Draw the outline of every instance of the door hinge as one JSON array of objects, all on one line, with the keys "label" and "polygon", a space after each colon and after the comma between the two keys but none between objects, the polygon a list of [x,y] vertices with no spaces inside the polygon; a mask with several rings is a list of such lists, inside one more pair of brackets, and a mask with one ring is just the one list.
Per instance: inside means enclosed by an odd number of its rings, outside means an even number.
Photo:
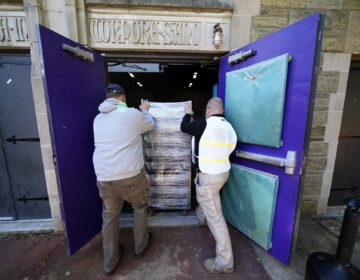
[{"label": "door hinge", "polygon": [[13,135],[5,140],[16,145],[18,141],[19,142],[40,142],[40,138],[16,138],[16,136],[14,135]]},{"label": "door hinge", "polygon": [[71,53],[74,54],[75,57],[79,57],[91,63],[95,62],[94,61],[94,57],[93,53],[90,52],[82,49],[78,47],[79,46],[73,47],[71,46],[66,44],[62,44],[62,49]]},{"label": "door hinge", "polygon": [[20,201],[26,203],[29,201],[34,201],[49,200],[49,198],[47,197],[28,197],[25,195],[24,195],[20,197],[15,200]]},{"label": "door hinge", "polygon": [[257,52],[253,49],[249,49],[251,50],[243,51],[242,51],[239,53],[234,54],[229,56],[228,59],[228,63],[229,65],[233,65],[239,62],[244,61],[249,57],[255,55],[256,53]]},{"label": "door hinge", "polygon": [[57,164],[57,159],[55,154],[53,154],[52,157],[52,161],[54,166],[58,165]]}]

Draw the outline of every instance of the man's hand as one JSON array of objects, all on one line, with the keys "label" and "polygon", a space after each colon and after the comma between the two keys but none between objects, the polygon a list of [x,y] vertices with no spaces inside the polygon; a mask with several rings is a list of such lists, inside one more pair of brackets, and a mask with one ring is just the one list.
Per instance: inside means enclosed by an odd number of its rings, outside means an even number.
[{"label": "man's hand", "polygon": [[147,112],[149,110],[150,104],[147,99],[145,100],[146,99],[141,99],[141,105],[140,103],[139,107],[142,112]]},{"label": "man's hand", "polygon": [[194,113],[192,109],[192,105],[191,102],[188,102],[184,104],[184,110],[185,114],[188,114],[193,115]]}]

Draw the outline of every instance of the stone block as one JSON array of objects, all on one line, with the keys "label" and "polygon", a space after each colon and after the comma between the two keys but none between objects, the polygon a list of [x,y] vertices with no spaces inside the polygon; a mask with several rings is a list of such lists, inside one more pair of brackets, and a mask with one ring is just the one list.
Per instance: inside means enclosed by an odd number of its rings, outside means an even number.
[{"label": "stone block", "polygon": [[289,14],[289,24],[293,23],[310,15],[315,11],[310,10],[300,9],[290,9]]},{"label": "stone block", "polygon": [[316,141],[311,141],[309,144],[308,158],[309,157],[319,156],[322,157],[326,157],[328,153],[328,143]]},{"label": "stone block", "polygon": [[250,36],[250,42],[252,42],[264,37],[278,30],[278,28],[270,27],[254,27],[254,25],[251,29]]},{"label": "stone block", "polygon": [[347,33],[346,35],[345,50],[346,53],[360,53],[360,11],[351,11],[349,17]]},{"label": "stone block", "polygon": [[312,126],[311,131],[310,140],[315,141],[322,141],[324,139],[325,135],[325,126]]},{"label": "stone block", "polygon": [[328,93],[336,93],[338,88],[339,76],[339,72],[332,72],[322,71],[318,77],[317,88],[317,92]]},{"label": "stone block", "polygon": [[313,110],[318,111],[327,111],[329,107],[329,98],[316,98],[315,101],[315,109]]},{"label": "stone block", "polygon": [[313,200],[302,200],[301,212],[301,216],[310,216],[316,214],[317,210],[317,201]]},{"label": "stone block", "polygon": [[48,171],[54,172],[53,155],[52,146],[50,145],[41,145],[42,161],[43,159],[44,168],[45,172]]},{"label": "stone block", "polygon": [[247,45],[250,41],[251,18],[252,17],[240,16],[233,16],[232,19],[232,24],[231,45],[231,50],[234,50],[239,48],[242,46]]},{"label": "stone block", "polygon": [[335,163],[336,157],[337,152],[338,142],[330,142],[329,145],[327,157],[328,161],[327,162],[327,170],[334,170]]},{"label": "stone block", "polygon": [[323,63],[322,70],[325,71],[333,71],[348,72],[350,67],[351,56],[350,54],[340,53],[324,53],[323,56]]},{"label": "stone block", "polygon": [[329,113],[327,125],[326,124],[325,138],[324,138],[326,142],[334,142],[338,141],[339,131],[340,133],[341,122],[342,116],[342,112],[334,111],[329,112]]},{"label": "stone block", "polygon": [[49,127],[47,114],[43,113],[36,113],[36,114],[38,129],[40,140],[41,145],[51,145],[50,132]]},{"label": "stone block", "polygon": [[327,122],[328,114],[328,112],[326,111],[315,111],[313,115],[312,125],[315,126],[325,126]]},{"label": "stone block", "polygon": [[52,170],[46,170],[45,172],[45,176],[47,187],[47,191],[48,195],[54,197],[59,196],[58,188],[57,184],[57,180],[55,171],[54,169]]},{"label": "stone block", "polygon": [[243,1],[234,0],[232,1],[233,11],[233,15],[251,16],[258,15],[259,15],[260,11],[261,4],[261,0]]},{"label": "stone block", "polygon": [[306,169],[309,170],[316,170],[318,171],[325,170],[327,162],[327,158],[325,157],[314,157],[312,158],[308,158],[306,165]]},{"label": "stone block", "polygon": [[273,16],[255,16],[252,18],[252,22],[253,26],[268,27],[274,27],[281,28],[288,25],[288,19],[287,17]]},{"label": "stone block", "polygon": [[344,94],[346,93],[347,85],[348,80],[349,72],[340,72],[339,79],[338,88],[337,92],[340,93],[344,93]]},{"label": "stone block", "polygon": [[289,0],[289,7],[294,8],[305,8],[305,6],[306,0]]},{"label": "stone block", "polygon": [[343,6],[344,4],[343,8],[345,9],[360,10],[360,1],[358,0],[342,0],[344,1]]},{"label": "stone block", "polygon": [[[305,189],[308,188],[317,188],[321,189],[322,181],[322,174],[320,173],[319,175],[305,176],[304,181],[304,185]],[[317,193],[320,194],[320,193],[321,192]]]},{"label": "stone block", "polygon": [[329,111],[343,111],[345,99],[345,94],[343,93],[338,93],[336,94],[331,94],[330,96],[329,107]]},{"label": "stone block", "polygon": [[262,6],[261,8],[260,15],[267,16],[273,16],[288,17],[289,15],[289,9],[285,8],[281,8],[266,6]]},{"label": "stone block", "polygon": [[288,7],[289,5],[289,0],[262,0],[262,3],[260,3],[264,6],[269,6],[284,7]]},{"label": "stone block", "polygon": [[343,0],[307,0],[306,7],[306,8],[315,9],[336,9],[341,10],[343,5]]},{"label": "stone block", "polygon": [[[345,44],[345,36],[338,36],[334,37],[330,36],[326,36],[326,30],[324,33],[325,36],[323,38],[322,51],[329,52],[343,52]],[[353,42],[350,43],[353,44]]]},{"label": "stone block", "polygon": [[35,111],[37,113],[43,113],[43,114],[47,112],[45,99],[44,94],[43,84],[42,79],[41,77],[31,77],[32,89],[34,103]]},{"label": "stone block", "polygon": [[325,27],[325,33],[324,31],[325,36],[345,36],[347,28],[349,13],[345,11],[341,11],[331,10],[325,12],[325,21],[324,19]]},{"label": "stone block", "polygon": [[65,5],[64,1],[52,0],[47,0],[46,3],[46,9],[49,11],[64,11]]},{"label": "stone block", "polygon": [[303,193],[303,195],[307,197],[310,196],[319,196],[321,192],[321,188],[319,187],[315,187],[311,186],[313,187],[305,187]]}]

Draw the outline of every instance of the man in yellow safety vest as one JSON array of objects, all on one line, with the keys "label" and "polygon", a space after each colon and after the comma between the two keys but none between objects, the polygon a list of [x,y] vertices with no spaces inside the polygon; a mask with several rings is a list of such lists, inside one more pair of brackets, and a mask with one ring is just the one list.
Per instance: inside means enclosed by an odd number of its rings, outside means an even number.
[{"label": "man in yellow safety vest", "polygon": [[213,97],[208,102],[206,108],[206,119],[191,120],[193,113],[190,103],[187,103],[184,108],[185,112],[181,125],[181,131],[195,136],[195,146],[193,152],[195,155],[198,171],[195,180],[197,200],[199,205],[197,211],[197,215],[201,223],[201,218],[205,216],[209,228],[216,241],[216,257],[207,259],[203,262],[205,267],[210,273],[230,273],[234,271],[234,263],[230,237],[225,220],[222,213],[220,197],[219,192],[227,180],[229,175],[230,165],[229,156],[235,148],[237,141],[236,133],[230,123],[225,120],[224,115],[223,103],[221,99],[217,97]]}]

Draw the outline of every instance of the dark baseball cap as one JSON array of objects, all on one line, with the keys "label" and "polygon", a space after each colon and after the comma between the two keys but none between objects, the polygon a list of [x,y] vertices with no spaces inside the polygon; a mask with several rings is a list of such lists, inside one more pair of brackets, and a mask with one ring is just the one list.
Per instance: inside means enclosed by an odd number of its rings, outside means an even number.
[{"label": "dark baseball cap", "polygon": [[125,95],[125,92],[123,88],[118,84],[110,84],[106,87],[105,92],[107,96],[110,95]]}]

